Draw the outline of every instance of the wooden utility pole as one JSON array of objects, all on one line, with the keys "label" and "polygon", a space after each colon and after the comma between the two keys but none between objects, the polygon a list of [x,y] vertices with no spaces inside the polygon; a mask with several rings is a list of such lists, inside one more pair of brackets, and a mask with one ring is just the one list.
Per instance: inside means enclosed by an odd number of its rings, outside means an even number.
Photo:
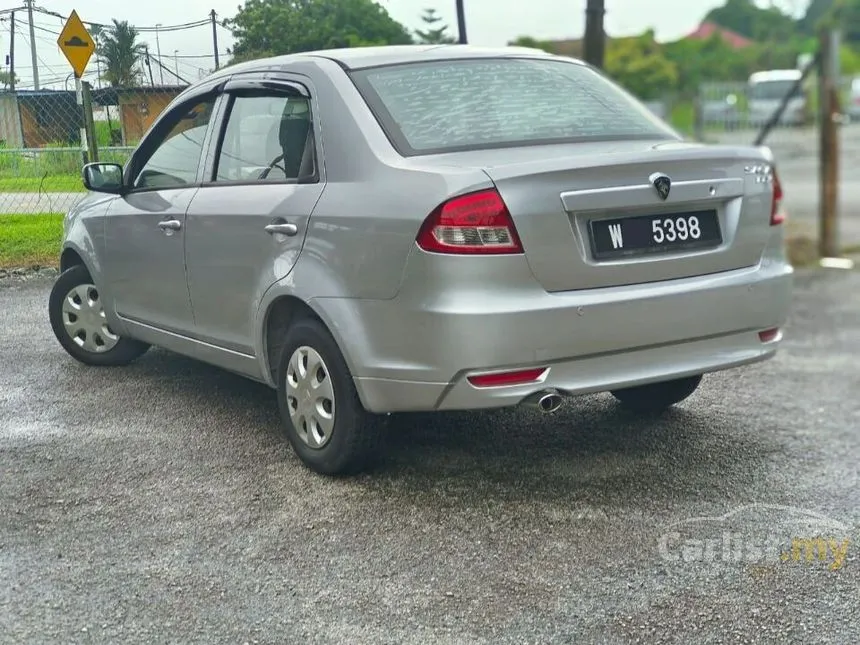
[{"label": "wooden utility pole", "polygon": [[819,122],[820,132],[819,161],[820,183],[819,224],[819,255],[824,258],[840,257],[838,227],[839,149],[838,132],[840,115],[839,100],[840,75],[839,68],[839,41],[837,32],[831,27],[822,28],[819,36],[820,58],[819,89]]},{"label": "wooden utility pole", "polygon": [[28,12],[29,27],[31,54],[33,72],[34,90],[40,90],[40,85],[37,55],[36,50],[36,45],[33,16],[33,0],[25,0],[26,7]]},{"label": "wooden utility pole", "polygon": [[94,162],[98,161],[98,152],[96,136],[93,115],[93,107],[90,82],[85,81],[81,81],[82,101],[83,118],[86,135],[86,162]]},{"label": "wooden utility pole", "polygon": [[15,33],[16,29],[15,16],[15,12],[12,10],[10,17],[11,28],[10,39],[9,67],[10,75],[10,91],[15,92]]},{"label": "wooden utility pole", "polygon": [[458,40],[459,44],[467,44],[467,40],[466,25],[464,7],[464,0],[456,0],[456,8],[458,24]]},{"label": "wooden utility pole", "polygon": [[598,68],[602,69],[604,65],[605,41],[604,21],[605,7],[604,0],[587,0],[586,11],[586,19],[584,45],[584,57],[586,62]]},{"label": "wooden utility pole", "polygon": [[216,13],[213,8],[210,13],[212,28],[214,54],[215,70],[218,70],[220,66],[218,46],[217,33]]}]

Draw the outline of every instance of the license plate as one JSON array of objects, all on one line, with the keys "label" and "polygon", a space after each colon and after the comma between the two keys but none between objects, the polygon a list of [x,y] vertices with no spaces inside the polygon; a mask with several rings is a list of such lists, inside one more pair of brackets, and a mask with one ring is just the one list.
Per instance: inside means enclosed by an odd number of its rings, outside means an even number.
[{"label": "license plate", "polygon": [[589,220],[593,255],[598,259],[631,256],[718,246],[723,242],[716,210],[641,216],[614,219]]}]

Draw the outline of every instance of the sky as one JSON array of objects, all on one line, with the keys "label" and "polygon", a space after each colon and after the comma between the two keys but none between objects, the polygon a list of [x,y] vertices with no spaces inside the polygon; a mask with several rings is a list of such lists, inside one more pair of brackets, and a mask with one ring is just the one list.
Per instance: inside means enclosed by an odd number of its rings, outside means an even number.
[{"label": "sky", "polygon": [[[503,45],[521,35],[544,39],[580,38],[584,30],[586,0],[505,0],[473,0],[465,0],[467,33],[470,44],[489,46]],[[113,18],[127,21],[140,28],[175,25],[206,19],[213,8],[220,18],[234,16],[241,0],[151,0],[111,2],[104,0],[37,0],[36,5],[65,16],[75,9],[83,21],[107,23]],[[723,0],[606,0],[605,28],[610,35],[623,36],[653,28],[659,40],[674,40],[692,32],[710,9],[723,4]],[[188,81],[195,81],[214,68],[212,29],[209,24],[182,31],[161,32],[146,31],[140,35],[154,56],[159,50],[162,63]],[[43,87],[61,88],[67,83],[71,69],[55,43],[63,22],[60,18],[36,13],[34,19],[40,80]],[[452,34],[456,33],[455,0],[378,0],[394,18],[412,30],[420,27],[422,10],[432,7],[450,26]],[[16,73],[21,88],[33,86],[29,31],[26,10],[16,13]],[[8,14],[2,14],[0,24],[0,64],[4,64],[10,48],[10,23]],[[794,14],[801,14],[809,0],[757,0],[759,5],[775,4]],[[223,55],[233,43],[228,30],[218,27],[219,50]],[[176,77],[154,66],[155,82],[159,83],[163,72],[165,83],[177,83]],[[94,56],[87,69],[88,79],[94,81],[96,66]],[[3,0],[0,10],[14,7],[17,0]]]}]

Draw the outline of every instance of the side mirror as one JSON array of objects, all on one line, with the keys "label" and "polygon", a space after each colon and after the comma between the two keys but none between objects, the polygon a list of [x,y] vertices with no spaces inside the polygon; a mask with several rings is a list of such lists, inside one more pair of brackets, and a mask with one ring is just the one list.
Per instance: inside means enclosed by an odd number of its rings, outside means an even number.
[{"label": "side mirror", "polygon": [[121,165],[112,163],[104,163],[97,162],[84,165],[82,173],[84,186],[91,191],[117,194],[122,192],[123,188],[123,169]]}]

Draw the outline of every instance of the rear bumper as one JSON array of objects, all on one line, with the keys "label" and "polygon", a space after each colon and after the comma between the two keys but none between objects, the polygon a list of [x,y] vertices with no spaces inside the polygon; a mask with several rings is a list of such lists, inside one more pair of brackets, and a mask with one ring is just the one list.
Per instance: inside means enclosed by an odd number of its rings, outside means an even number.
[{"label": "rear bumper", "polygon": [[[362,403],[372,412],[479,409],[515,405],[532,393],[551,387],[570,394],[596,392],[725,369],[768,359],[774,355],[782,337],[763,344],[757,332],[784,325],[790,308],[793,270],[776,250],[755,267],[704,276],[631,286],[548,294],[534,280],[523,258],[446,258],[444,262],[422,253],[413,254],[400,295],[392,300],[321,299],[316,302],[330,322],[347,357]],[[542,383],[492,388],[475,388],[465,378],[473,372],[539,367],[549,367]],[[409,276],[422,276],[412,284]]]}]

